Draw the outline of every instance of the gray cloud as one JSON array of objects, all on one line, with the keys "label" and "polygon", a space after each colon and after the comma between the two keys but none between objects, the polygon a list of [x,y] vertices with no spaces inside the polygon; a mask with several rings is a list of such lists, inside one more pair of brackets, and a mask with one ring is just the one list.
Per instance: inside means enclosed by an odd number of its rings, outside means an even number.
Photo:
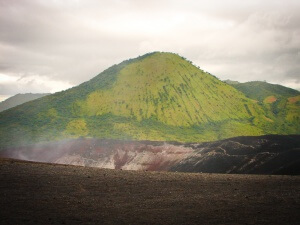
[{"label": "gray cloud", "polygon": [[256,80],[266,80],[272,83],[277,83],[300,89],[300,74],[299,60],[300,56],[300,3],[296,0],[268,0],[264,1],[256,0],[247,1],[231,0],[223,1],[217,0],[203,1],[157,0],[149,1],[127,0],[100,1],[92,0],[66,0],[62,1],[48,0],[0,0],[0,95],[11,95],[20,92],[45,92],[56,91],[76,85],[89,79],[108,67],[125,59],[135,57],[151,51],[169,51],[178,53],[188,58],[205,70],[211,72],[221,79],[232,79],[241,81]]}]

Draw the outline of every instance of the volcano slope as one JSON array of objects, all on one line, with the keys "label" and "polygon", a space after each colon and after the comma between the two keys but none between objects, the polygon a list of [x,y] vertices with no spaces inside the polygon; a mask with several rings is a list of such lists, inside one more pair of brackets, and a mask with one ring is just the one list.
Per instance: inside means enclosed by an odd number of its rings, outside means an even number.
[{"label": "volcano slope", "polygon": [[201,143],[190,143],[142,141],[132,141],[110,140],[86,139],[68,140],[21,147],[9,148],[4,151],[0,152],[0,156],[31,161],[56,163],[115,169],[132,170],[169,171],[215,173],[256,174],[281,174],[300,175],[300,135],[290,135],[286,136],[272,135],[267,136],[251,137],[237,137],[220,141]]},{"label": "volcano slope", "polygon": [[295,98],[291,103],[292,115],[288,110],[278,116],[274,116],[256,100],[248,98],[241,92],[210,74],[198,68],[184,58],[172,53],[153,52],[134,59],[127,60],[104,71],[89,81],[71,89],[41,98],[7,110],[0,113],[0,148],[61,140],[69,138],[88,137],[107,139],[198,142],[219,140],[237,136],[250,136],[268,134],[299,134],[299,99]]},{"label": "volcano slope", "polygon": [[25,224],[273,224],[298,224],[300,220],[300,177],[296,176],[235,175],[175,173],[114,170],[52,164],[46,164],[0,159],[0,224]]},{"label": "volcano slope", "polygon": [[271,84],[266,82],[256,81],[242,83],[228,82],[238,90],[244,93],[246,97],[256,100],[264,110],[268,118],[273,121],[273,126],[276,127],[278,132],[282,128],[282,124],[284,124],[284,121],[294,121],[295,124],[300,124],[300,113],[299,109],[300,103],[300,95],[299,91],[279,85]]}]

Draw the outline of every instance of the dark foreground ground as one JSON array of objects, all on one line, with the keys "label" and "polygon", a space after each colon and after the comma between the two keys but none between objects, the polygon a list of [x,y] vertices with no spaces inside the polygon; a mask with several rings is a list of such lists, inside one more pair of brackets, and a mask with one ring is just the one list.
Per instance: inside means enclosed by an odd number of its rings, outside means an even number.
[{"label": "dark foreground ground", "polygon": [[0,224],[299,224],[300,218],[300,176],[236,175],[204,174],[193,174],[158,172],[128,171],[114,170],[50,164],[34,163],[5,159],[0,159]]}]

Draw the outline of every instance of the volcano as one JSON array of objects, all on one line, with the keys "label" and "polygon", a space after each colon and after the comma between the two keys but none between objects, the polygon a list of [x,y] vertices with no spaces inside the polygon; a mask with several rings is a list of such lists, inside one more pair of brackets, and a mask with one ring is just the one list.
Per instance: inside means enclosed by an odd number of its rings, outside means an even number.
[{"label": "volcano", "polygon": [[[153,52],[134,59],[126,60],[107,69],[89,81],[70,89],[40,98],[12,108],[0,113],[0,148],[29,145],[45,142],[67,139],[75,139],[80,137],[108,139],[194,142],[213,141],[238,136],[257,136],[267,134],[300,134],[300,129],[297,122],[299,120],[299,98],[295,96],[295,100],[287,103],[292,106],[279,114],[273,111],[272,106],[264,107],[259,101],[250,98],[240,91],[226,83],[221,81],[209,73],[205,72],[183,57],[173,53]],[[281,110],[277,105],[276,110]]]}]

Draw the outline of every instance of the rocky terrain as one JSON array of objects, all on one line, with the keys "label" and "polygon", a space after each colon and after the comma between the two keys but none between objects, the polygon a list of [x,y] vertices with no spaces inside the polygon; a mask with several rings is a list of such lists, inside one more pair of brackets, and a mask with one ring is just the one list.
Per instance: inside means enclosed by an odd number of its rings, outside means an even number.
[{"label": "rocky terrain", "polygon": [[268,135],[270,136],[252,137],[238,137],[229,139],[222,141],[204,143],[192,146],[196,149],[193,155],[186,158],[171,168],[172,171],[193,172],[236,173],[259,174],[287,174],[300,175],[300,135],[294,135],[285,136],[275,135]]},{"label": "rocky terrain", "polygon": [[36,163],[4,159],[0,159],[0,224],[110,224],[273,224],[298,224],[300,220],[300,177],[296,176],[208,174],[177,173],[141,171],[126,171],[51,164]]},{"label": "rocky terrain", "polygon": [[133,170],[166,171],[189,172],[218,173],[251,174],[281,174],[300,175],[300,135],[294,135],[283,136],[275,135],[268,135],[270,136],[248,137],[239,137],[213,142],[184,144],[175,142],[131,141],[90,139],[83,138],[72,140],[67,140],[56,142],[4,149],[0,151],[0,156],[5,157],[32,161],[76,165],[114,169]]}]

